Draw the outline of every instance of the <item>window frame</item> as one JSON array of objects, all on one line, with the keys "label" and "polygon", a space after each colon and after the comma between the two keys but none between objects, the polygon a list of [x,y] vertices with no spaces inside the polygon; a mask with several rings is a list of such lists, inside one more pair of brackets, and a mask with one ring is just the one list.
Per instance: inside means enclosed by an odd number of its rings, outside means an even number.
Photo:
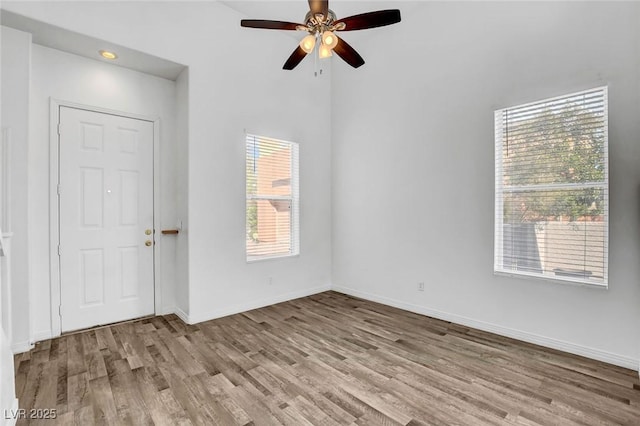
[{"label": "window frame", "polygon": [[[548,281],[604,289],[608,289],[609,283],[609,211],[610,207],[609,190],[609,146],[608,111],[608,86],[601,86],[581,91],[502,108],[494,111],[494,147],[495,175],[494,198],[495,205],[494,220],[494,274],[498,275]],[[509,192],[527,191],[549,191],[567,189],[586,189],[588,188],[597,188],[603,190],[605,208],[603,212],[604,233],[603,274],[603,282],[592,281],[586,278],[557,275],[548,275],[520,270],[504,269],[504,195]],[[526,185],[510,186],[506,191],[503,183],[504,163],[503,159],[504,129],[504,112],[513,109],[518,109],[598,91],[602,91],[603,107],[603,130],[604,138],[603,145],[604,169],[602,182],[567,183]]]},{"label": "window frame", "polygon": [[[254,263],[268,260],[298,257],[300,253],[299,198],[299,144],[295,142],[270,137],[246,132],[245,137],[245,231],[245,259],[246,263]],[[291,195],[289,196],[258,194],[249,194],[247,186],[247,152],[251,137],[255,143],[260,140],[266,140],[289,145],[291,148],[291,154],[289,163],[291,179]],[[247,227],[248,203],[250,200],[261,201],[288,201],[290,204],[290,249],[289,253],[284,253],[261,255],[249,255],[248,248]]]}]

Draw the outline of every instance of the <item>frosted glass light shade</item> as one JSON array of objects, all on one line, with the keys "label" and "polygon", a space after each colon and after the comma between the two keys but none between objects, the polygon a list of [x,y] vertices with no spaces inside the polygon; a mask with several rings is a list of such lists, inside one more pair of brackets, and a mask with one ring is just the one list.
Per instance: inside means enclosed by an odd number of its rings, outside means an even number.
[{"label": "frosted glass light shade", "polygon": [[311,53],[313,50],[315,46],[316,41],[314,35],[306,35],[308,36],[304,37],[300,43],[300,47],[307,53]]},{"label": "frosted glass light shade", "polygon": [[323,43],[320,47],[319,52],[319,56],[321,59],[328,58],[332,56],[332,49],[328,46]]},{"label": "frosted glass light shade", "polygon": [[326,45],[331,49],[332,49],[336,46],[338,42],[338,38],[333,32],[329,31],[325,31],[322,36],[322,40],[325,45]]}]

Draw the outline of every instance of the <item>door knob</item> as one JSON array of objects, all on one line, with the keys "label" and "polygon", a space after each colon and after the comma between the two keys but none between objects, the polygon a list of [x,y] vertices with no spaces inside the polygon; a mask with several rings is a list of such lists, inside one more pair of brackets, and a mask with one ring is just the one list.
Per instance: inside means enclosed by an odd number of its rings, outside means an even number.
[{"label": "door knob", "polygon": [[152,234],[152,230],[150,229],[146,229],[145,231],[145,235],[150,235]]},{"label": "door knob", "polygon": [[152,241],[151,240],[147,240],[146,242],[145,240],[145,246],[149,247],[150,246],[152,245]]}]

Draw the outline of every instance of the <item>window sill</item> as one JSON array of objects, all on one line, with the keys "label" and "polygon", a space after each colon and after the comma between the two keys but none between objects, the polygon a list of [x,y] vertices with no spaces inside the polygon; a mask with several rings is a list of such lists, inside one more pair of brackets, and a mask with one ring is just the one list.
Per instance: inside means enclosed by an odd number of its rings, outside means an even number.
[{"label": "window sill", "polygon": [[538,281],[546,281],[560,284],[604,290],[608,290],[608,282],[602,283],[591,282],[586,280],[571,279],[567,277],[546,275],[531,274],[529,273],[494,269],[494,275],[499,276],[504,276],[514,278],[520,278]]},{"label": "window sill", "polygon": [[295,258],[299,257],[299,254],[287,254],[285,255],[263,256],[254,258],[252,259],[246,259],[246,263],[251,264],[249,263],[254,263],[271,260],[286,259],[291,258]]}]

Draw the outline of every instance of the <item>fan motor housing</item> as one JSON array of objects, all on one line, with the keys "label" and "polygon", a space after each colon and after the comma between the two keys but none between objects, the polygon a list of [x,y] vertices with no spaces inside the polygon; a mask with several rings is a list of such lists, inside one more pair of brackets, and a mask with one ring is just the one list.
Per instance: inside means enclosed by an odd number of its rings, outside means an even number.
[{"label": "fan motor housing", "polygon": [[[310,10],[305,16],[304,21],[306,25],[312,29],[323,25],[325,26],[329,26],[336,20],[336,16],[334,12],[329,9],[326,17],[320,14],[313,14]],[[316,18],[320,18],[319,17],[323,18],[321,22]]]}]

